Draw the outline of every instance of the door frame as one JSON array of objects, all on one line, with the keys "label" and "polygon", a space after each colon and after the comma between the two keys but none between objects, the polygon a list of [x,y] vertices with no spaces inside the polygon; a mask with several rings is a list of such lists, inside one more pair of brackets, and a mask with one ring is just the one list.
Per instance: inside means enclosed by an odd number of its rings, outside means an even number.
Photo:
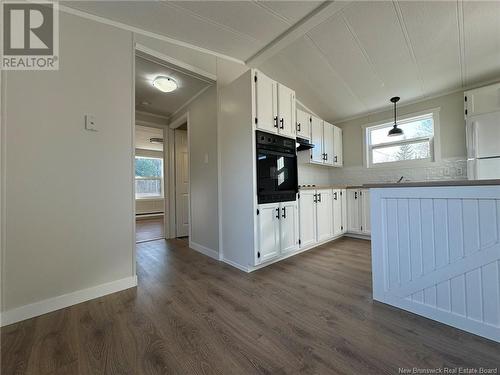
[{"label": "door frame", "polygon": [[169,124],[168,128],[169,136],[169,151],[168,155],[169,175],[169,191],[168,198],[170,209],[169,220],[170,224],[168,234],[169,232],[169,238],[175,238],[177,237],[176,194],[176,187],[175,168],[176,164],[175,153],[175,138],[174,131],[184,124],[186,124],[187,130],[187,141],[188,163],[188,234],[189,242],[191,245],[192,231],[191,221],[192,217],[191,206],[191,151],[191,129],[190,125],[189,112],[187,111]]}]

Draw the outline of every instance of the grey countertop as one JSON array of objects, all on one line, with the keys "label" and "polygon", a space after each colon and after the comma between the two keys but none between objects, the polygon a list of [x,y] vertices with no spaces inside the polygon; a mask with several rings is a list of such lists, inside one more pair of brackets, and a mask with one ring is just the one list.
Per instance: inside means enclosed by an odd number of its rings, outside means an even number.
[{"label": "grey countertop", "polygon": [[345,185],[340,184],[324,185],[316,185],[312,184],[302,185],[298,186],[300,190],[332,189],[354,189],[383,188],[406,187],[424,187],[457,186],[477,186],[500,185],[500,179],[492,179],[488,180],[452,180],[430,181],[400,182],[402,183],[371,183],[360,185]]}]

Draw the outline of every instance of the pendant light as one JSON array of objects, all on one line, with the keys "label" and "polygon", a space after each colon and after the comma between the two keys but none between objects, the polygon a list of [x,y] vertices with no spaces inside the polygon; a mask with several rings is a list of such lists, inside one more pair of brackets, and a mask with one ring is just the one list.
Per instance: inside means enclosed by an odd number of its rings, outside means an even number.
[{"label": "pendant light", "polygon": [[394,103],[394,124],[392,129],[388,132],[388,136],[392,137],[395,136],[400,136],[404,134],[402,129],[397,127],[397,116],[396,107],[397,103],[400,99],[400,97],[393,97],[389,100],[393,103]]}]

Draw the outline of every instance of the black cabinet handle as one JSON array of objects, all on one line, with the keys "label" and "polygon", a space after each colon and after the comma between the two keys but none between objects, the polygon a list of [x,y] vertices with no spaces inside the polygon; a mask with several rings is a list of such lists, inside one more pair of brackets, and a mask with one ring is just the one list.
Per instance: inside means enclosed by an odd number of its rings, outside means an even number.
[{"label": "black cabinet handle", "polygon": [[286,218],[286,207],[283,207],[282,209],[283,213],[282,217],[285,218]]},{"label": "black cabinet handle", "polygon": [[337,200],[337,192],[334,192],[334,200]]},{"label": "black cabinet handle", "polygon": [[317,196],[319,195],[315,194],[314,195],[314,201],[313,199],[314,203],[317,203]]},{"label": "black cabinet handle", "polygon": [[329,160],[328,159],[328,155],[329,154],[325,153],[325,161]]},{"label": "black cabinet handle", "polygon": [[297,123],[297,131],[300,132],[301,130],[301,124],[299,123]]},{"label": "black cabinet handle", "polygon": [[318,198],[317,202],[321,202],[321,193],[318,194]]},{"label": "black cabinet handle", "polygon": [[281,123],[280,128],[283,129],[284,129],[284,120],[282,117],[280,120],[280,125]]},{"label": "black cabinet handle", "polygon": [[338,162],[338,156],[335,156],[335,162]]},{"label": "black cabinet handle", "polygon": [[359,193],[355,192],[354,197],[356,200],[358,198],[358,194]]},{"label": "black cabinet handle", "polygon": [[278,116],[275,116],[274,119],[274,127],[278,128]]},{"label": "black cabinet handle", "polygon": [[280,217],[279,208],[276,208],[277,216],[275,217],[279,219]]}]

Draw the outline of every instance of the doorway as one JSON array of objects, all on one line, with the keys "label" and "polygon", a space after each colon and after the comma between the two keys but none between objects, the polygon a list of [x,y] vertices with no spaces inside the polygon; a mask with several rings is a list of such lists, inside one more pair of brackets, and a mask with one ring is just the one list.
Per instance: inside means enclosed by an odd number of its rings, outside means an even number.
[{"label": "doorway", "polygon": [[175,201],[176,223],[176,230],[175,237],[189,237],[189,223],[190,219],[189,210],[189,156],[187,123],[174,130],[175,158]]}]

